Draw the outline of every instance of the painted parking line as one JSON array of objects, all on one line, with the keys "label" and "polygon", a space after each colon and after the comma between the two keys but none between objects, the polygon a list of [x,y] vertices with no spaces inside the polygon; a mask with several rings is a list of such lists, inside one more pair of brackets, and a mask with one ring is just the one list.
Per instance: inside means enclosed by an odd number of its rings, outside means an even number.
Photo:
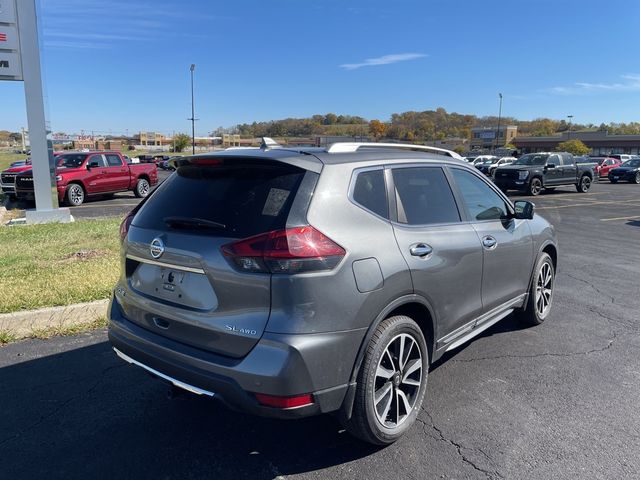
[{"label": "painted parking line", "polygon": [[618,205],[634,207],[635,206],[640,206],[637,202],[640,202],[640,199],[635,199],[631,200],[625,200],[599,201],[595,202],[564,205],[543,206],[537,207],[536,205],[536,210],[551,209],[571,208],[576,207],[586,206],[607,205],[613,204]]},{"label": "painted parking line", "polygon": [[630,220],[639,219],[640,221],[640,215],[634,215],[636,216],[617,217],[609,218],[605,218],[599,220],[603,221],[609,221],[626,220]]},{"label": "painted parking line", "polygon": [[111,208],[123,207],[136,206],[139,204],[137,203],[121,203],[117,204],[91,204],[76,206],[72,208],[72,211],[77,209],[88,208],[94,208],[96,209],[112,207]]}]

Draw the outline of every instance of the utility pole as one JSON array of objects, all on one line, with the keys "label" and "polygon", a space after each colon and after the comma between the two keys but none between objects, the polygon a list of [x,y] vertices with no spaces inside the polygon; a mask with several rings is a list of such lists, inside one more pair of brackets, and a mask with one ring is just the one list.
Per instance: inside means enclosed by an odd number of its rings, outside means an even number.
[{"label": "utility pole", "polygon": [[190,119],[192,124],[192,154],[195,154],[195,121],[194,94],[194,76],[195,64],[191,64],[190,68],[191,76],[191,112],[192,114]]},{"label": "utility pole", "polygon": [[571,139],[570,138],[572,121],[573,115],[567,115],[568,120],[569,118],[568,125],[567,140]]},{"label": "utility pole", "polygon": [[[502,100],[503,98],[502,93],[499,93],[499,107],[498,124],[496,136],[497,139],[496,144],[501,140],[499,140],[500,134],[501,118]],[[495,150],[494,148],[494,152],[495,154]]]},{"label": "utility pole", "polygon": [[25,129],[23,126],[21,129],[22,148],[22,152],[25,153],[26,153],[26,144],[25,133]]}]

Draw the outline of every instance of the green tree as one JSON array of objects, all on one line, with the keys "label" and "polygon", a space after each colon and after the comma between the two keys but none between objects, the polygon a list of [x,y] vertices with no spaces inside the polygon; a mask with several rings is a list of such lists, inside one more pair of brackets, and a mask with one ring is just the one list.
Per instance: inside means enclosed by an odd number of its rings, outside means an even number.
[{"label": "green tree", "polygon": [[185,148],[191,144],[192,140],[191,136],[183,133],[179,133],[174,136],[172,144],[175,152],[182,152]]},{"label": "green tree", "polygon": [[556,146],[556,151],[565,151],[571,153],[575,155],[585,155],[589,153],[591,149],[585,145],[582,141],[576,139],[572,140],[569,140],[559,143],[557,147]]}]

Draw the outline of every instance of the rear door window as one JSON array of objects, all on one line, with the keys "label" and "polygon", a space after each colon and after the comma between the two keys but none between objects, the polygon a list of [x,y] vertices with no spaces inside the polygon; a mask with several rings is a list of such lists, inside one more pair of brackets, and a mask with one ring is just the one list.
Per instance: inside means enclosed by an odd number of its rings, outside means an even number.
[{"label": "rear door window", "polygon": [[376,170],[362,171],[357,174],[353,192],[353,200],[366,209],[384,218],[388,218],[388,204],[384,176],[384,170],[381,168]]},{"label": "rear door window", "polygon": [[438,167],[412,167],[408,168],[393,168],[393,175],[394,180],[398,222],[410,225],[426,225],[459,222],[460,217],[454,197],[443,170]]},{"label": "rear door window", "polygon": [[[172,228],[194,229],[192,233],[238,238],[242,238],[286,227],[286,221],[293,201],[305,172],[301,169],[276,162],[244,163],[234,159],[233,164],[187,165],[181,167],[157,189],[134,218],[133,225],[142,228],[161,230]],[[182,227],[175,222],[168,222],[170,218],[195,219],[216,223],[219,228],[199,228],[185,223]]]},{"label": "rear door window", "polygon": [[115,167],[122,166],[122,162],[119,156],[117,155],[112,154],[108,154],[106,155],[108,166],[113,167]]}]

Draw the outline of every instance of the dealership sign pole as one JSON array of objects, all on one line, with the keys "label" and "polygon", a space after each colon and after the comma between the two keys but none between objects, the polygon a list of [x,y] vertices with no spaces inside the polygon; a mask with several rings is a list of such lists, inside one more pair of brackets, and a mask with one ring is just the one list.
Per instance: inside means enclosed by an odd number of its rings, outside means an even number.
[{"label": "dealership sign pole", "polygon": [[33,174],[33,182],[36,204],[36,211],[27,211],[27,223],[41,223],[55,221],[70,221],[69,209],[59,209],[55,175],[55,167],[52,148],[47,139],[47,133],[41,73],[40,54],[35,0],[0,0],[0,80],[24,81],[26,105]]}]

